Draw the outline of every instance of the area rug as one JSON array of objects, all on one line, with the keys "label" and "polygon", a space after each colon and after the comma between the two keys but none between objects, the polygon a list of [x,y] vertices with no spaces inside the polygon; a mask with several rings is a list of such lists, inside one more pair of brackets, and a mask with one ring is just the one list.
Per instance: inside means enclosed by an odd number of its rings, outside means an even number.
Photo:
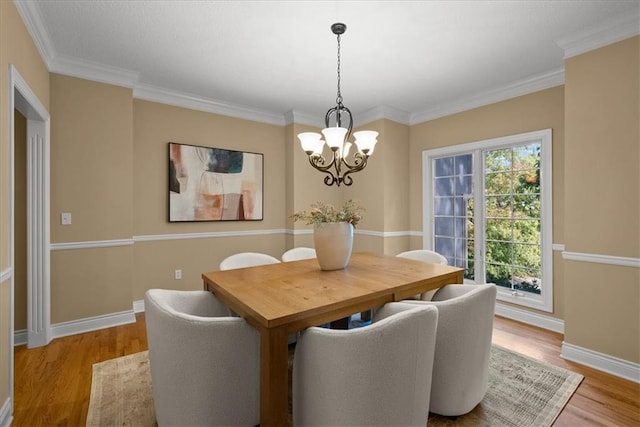
[{"label": "area rug", "polygon": [[[482,402],[470,413],[454,419],[431,414],[428,421],[428,426],[487,426],[540,427],[551,426],[582,380],[582,375],[534,360],[528,357],[494,345],[491,352],[488,392]],[[151,390],[151,383],[147,351],[94,364],[91,394],[86,426],[156,426]]]}]

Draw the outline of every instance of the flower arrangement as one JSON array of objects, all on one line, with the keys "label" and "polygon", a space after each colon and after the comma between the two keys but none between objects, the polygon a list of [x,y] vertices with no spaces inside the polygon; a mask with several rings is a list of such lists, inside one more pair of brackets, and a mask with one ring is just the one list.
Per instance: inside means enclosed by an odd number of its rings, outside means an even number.
[{"label": "flower arrangement", "polygon": [[333,222],[346,222],[351,224],[355,227],[363,217],[364,209],[358,203],[353,200],[349,200],[344,203],[340,210],[330,204],[323,202],[316,202],[311,204],[309,211],[299,211],[290,216],[294,221],[306,221],[306,224],[317,224]]}]

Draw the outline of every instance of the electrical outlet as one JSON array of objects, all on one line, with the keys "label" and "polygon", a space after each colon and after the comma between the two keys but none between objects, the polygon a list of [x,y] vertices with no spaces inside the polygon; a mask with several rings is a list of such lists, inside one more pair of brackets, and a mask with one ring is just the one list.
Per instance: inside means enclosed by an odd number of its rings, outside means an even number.
[{"label": "electrical outlet", "polygon": [[61,213],[61,224],[64,225],[71,225],[72,221],[71,220],[71,213]]},{"label": "electrical outlet", "polygon": [[182,279],[182,270],[180,269],[176,269],[174,272],[174,276],[175,280],[179,280]]}]

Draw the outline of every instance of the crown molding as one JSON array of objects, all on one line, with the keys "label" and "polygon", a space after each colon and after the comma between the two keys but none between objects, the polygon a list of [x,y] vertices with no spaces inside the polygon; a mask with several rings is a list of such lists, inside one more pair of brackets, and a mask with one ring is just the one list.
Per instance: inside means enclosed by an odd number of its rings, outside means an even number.
[{"label": "crown molding", "polygon": [[135,85],[133,92],[133,97],[139,99],[167,104],[227,116],[259,122],[281,126],[285,125],[284,115],[226,103],[190,94],[148,85]]},{"label": "crown molding", "polygon": [[45,23],[36,2],[30,1],[22,1],[14,0],[13,2],[35,45],[47,67],[48,70],[51,70],[51,64],[56,55]]},{"label": "crown molding", "polygon": [[387,106],[383,105],[381,106],[375,107],[358,114],[358,119],[354,126],[358,126],[378,120],[385,119],[391,120],[403,124],[408,125],[410,124],[411,114],[407,112]]},{"label": "crown molding", "polygon": [[640,14],[625,14],[601,23],[588,29],[557,40],[558,46],[564,50],[564,58],[567,59],[581,54],[640,34]]},{"label": "crown molding", "polygon": [[[354,120],[354,127],[361,126],[374,121],[382,119],[392,120],[402,124],[409,125],[410,119],[410,113],[391,107],[383,105],[358,113]],[[319,128],[325,128],[322,116],[291,110],[285,113],[285,125],[296,123],[312,126]]]},{"label": "crown molding", "polygon": [[411,115],[410,126],[449,115],[469,110],[494,103],[521,96],[564,84],[564,68],[554,70],[533,76],[519,81],[513,82],[503,86],[478,93],[469,97],[463,98],[453,102],[417,113]]},{"label": "crown molding", "polygon": [[129,88],[134,88],[139,78],[139,73],[124,69],[84,60],[78,60],[78,59],[62,55],[58,55],[51,61],[50,72],[89,80]]},{"label": "crown molding", "polygon": [[285,125],[296,124],[300,124],[312,126],[316,127],[320,129],[325,127],[324,124],[323,117],[299,111],[291,110],[284,114]]}]

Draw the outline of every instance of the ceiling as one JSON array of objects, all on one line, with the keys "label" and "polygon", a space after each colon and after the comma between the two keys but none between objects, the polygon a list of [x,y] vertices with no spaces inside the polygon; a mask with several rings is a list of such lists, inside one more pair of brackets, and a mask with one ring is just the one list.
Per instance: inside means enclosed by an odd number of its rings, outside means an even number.
[{"label": "ceiling", "polygon": [[320,123],[327,109],[335,105],[337,85],[337,41],[329,26],[336,21],[347,24],[347,31],[341,38],[341,90],[345,105],[351,109],[355,117],[382,114],[410,124],[564,83],[564,57],[638,34],[640,0],[626,1],[409,1],[121,1],[85,0],[30,1],[14,0],[50,71],[133,87],[135,98],[162,99],[233,115],[248,115],[262,121],[280,123],[295,115],[296,121]]}]

